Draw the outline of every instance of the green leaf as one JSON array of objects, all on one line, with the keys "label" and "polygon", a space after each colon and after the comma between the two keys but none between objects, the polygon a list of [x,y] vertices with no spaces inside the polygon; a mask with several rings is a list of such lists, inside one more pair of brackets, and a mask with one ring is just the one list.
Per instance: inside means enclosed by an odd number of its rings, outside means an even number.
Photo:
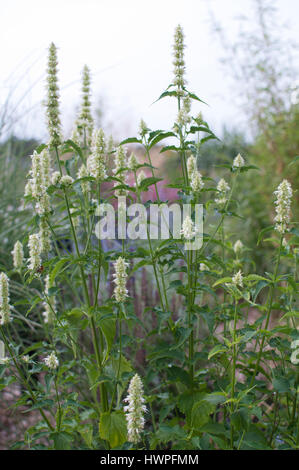
[{"label": "green leaf", "polygon": [[119,145],[124,145],[130,143],[137,143],[142,144],[142,141],[141,140],[136,138],[137,137],[130,137],[132,138],[128,138],[122,141]]},{"label": "green leaf", "polygon": [[223,278],[222,278],[217,281],[213,284],[213,288],[214,287],[220,284],[230,283],[232,282],[232,278],[230,277],[225,277]]},{"label": "green leaf", "polygon": [[209,352],[208,359],[209,360],[214,356],[222,353],[227,351],[227,348],[222,344],[218,344],[220,345],[217,345]]},{"label": "green leaf", "polygon": [[51,285],[54,283],[55,279],[63,267],[70,259],[68,258],[61,258],[55,265],[54,269],[51,272],[49,277],[50,285]]},{"label": "green leaf", "polygon": [[54,446],[55,450],[69,450],[71,447],[71,443],[73,439],[72,435],[65,432],[53,432],[55,433],[51,433],[50,437],[54,442]]},{"label": "green leaf", "polygon": [[298,156],[294,157],[294,159],[287,165],[290,166],[292,165],[298,161],[299,161],[299,156]]},{"label": "green leaf", "polygon": [[289,391],[290,389],[290,385],[288,380],[284,377],[276,377],[278,378],[274,378],[272,382],[274,389],[278,391],[280,393],[285,393]]},{"label": "green leaf", "polygon": [[191,418],[191,414],[193,407],[196,402],[198,402],[204,398],[205,394],[205,393],[197,391],[196,392],[188,391],[183,393],[179,396],[178,402],[178,406],[181,412],[185,414],[186,416]]},{"label": "green leaf", "polygon": [[177,92],[175,91],[167,91],[163,92],[160,96],[154,103],[155,103],[161,99],[168,96],[177,96]]},{"label": "green leaf", "polygon": [[234,426],[237,430],[243,430],[247,431],[249,429],[250,423],[250,415],[249,411],[245,408],[241,408],[241,409],[231,414],[231,421]]},{"label": "green leaf", "polygon": [[176,135],[172,132],[162,132],[156,136],[151,142],[149,148],[150,149],[154,146],[159,142],[164,139],[168,137],[175,137]]},{"label": "green leaf", "polygon": [[211,393],[205,396],[204,400],[213,405],[216,405],[224,403],[227,399],[226,395],[224,393],[218,392],[213,392],[215,393]]},{"label": "green leaf", "polygon": [[149,177],[142,180],[142,181],[140,185],[139,184],[139,189],[140,191],[144,191],[148,189],[148,187],[159,182],[160,181],[164,180],[163,179],[155,177]]},{"label": "green leaf", "polygon": [[84,161],[84,157],[81,149],[73,140],[69,139],[64,143],[68,145],[69,145],[76,151],[83,161]]},{"label": "green leaf", "polygon": [[215,407],[214,405],[204,400],[202,400],[196,403],[195,403],[192,409],[191,416],[191,426],[197,429],[198,429],[207,424],[210,418],[210,414],[214,411]]},{"label": "green leaf", "polygon": [[203,103],[206,104],[207,104],[207,103],[199,98],[195,93],[190,92],[186,90],[185,90],[190,98],[191,98],[198,101]]},{"label": "green leaf", "polygon": [[160,150],[160,154],[161,153],[169,151],[173,151],[178,152],[180,151],[180,148],[175,146],[176,145],[167,145],[169,146],[165,146]]},{"label": "green leaf", "polygon": [[84,424],[84,425],[80,430],[79,428],[79,432],[84,440],[87,446],[87,447],[91,448],[92,447],[93,433],[93,428],[92,424]]},{"label": "green leaf", "polygon": [[111,413],[107,412],[101,414],[99,426],[99,433],[101,438],[109,442],[112,448],[121,447],[127,440],[127,429],[125,416],[122,411],[115,411]]},{"label": "green leaf", "polygon": [[106,341],[107,346],[105,355],[107,359],[107,355],[108,356],[114,341],[115,334],[116,330],[116,323],[115,319],[110,317],[106,318],[108,317],[100,319],[99,326],[102,331]]},{"label": "green leaf", "polygon": [[259,244],[263,238],[264,234],[268,232],[273,230],[274,228],[274,226],[272,225],[270,226],[269,226],[261,230],[258,237],[257,244],[258,246]]},{"label": "green leaf", "polygon": [[269,282],[269,280],[268,279],[256,274],[251,274],[247,276],[246,275],[245,280],[252,281],[264,281]]}]

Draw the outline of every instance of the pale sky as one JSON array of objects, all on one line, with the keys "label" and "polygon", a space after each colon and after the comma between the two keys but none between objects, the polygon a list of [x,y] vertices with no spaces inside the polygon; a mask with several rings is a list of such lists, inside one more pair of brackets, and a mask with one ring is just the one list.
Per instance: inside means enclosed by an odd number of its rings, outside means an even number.
[{"label": "pale sky", "polygon": [[[97,103],[100,97],[104,98],[107,128],[111,126],[119,138],[135,134],[140,117],[152,128],[169,129],[175,117],[175,106],[167,99],[151,105],[172,80],[172,59],[171,50],[175,25],[180,23],[185,31],[187,76],[189,88],[210,105],[196,107],[195,111],[201,110],[214,129],[219,132],[225,122],[229,127],[242,125],[238,109],[230,97],[229,83],[219,62],[223,52],[211,31],[209,20],[209,8],[213,9],[214,14],[228,33],[233,36],[238,28],[237,15],[250,12],[251,0],[35,0],[1,0],[1,10],[0,39],[1,43],[0,102],[2,106],[12,89],[11,103],[16,105],[15,119],[25,110],[32,110],[18,121],[18,133],[29,137],[34,135],[44,140],[47,135],[41,103],[45,94],[45,73],[48,45],[52,41],[57,45],[58,51],[62,117],[65,133],[70,131],[76,108],[80,101],[80,73],[85,62],[90,68],[92,73],[93,103]],[[299,30],[299,0],[277,0],[281,22],[287,21],[289,37],[295,40]]]}]

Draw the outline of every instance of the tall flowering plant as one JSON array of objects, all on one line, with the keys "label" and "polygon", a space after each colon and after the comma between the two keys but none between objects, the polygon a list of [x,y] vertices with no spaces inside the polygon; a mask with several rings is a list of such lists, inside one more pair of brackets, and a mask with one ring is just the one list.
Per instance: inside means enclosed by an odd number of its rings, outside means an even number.
[{"label": "tall flowering plant", "polygon": [[[175,29],[173,52],[174,77],[159,99],[172,98],[178,106],[171,130],[151,130],[142,119],[137,135],[117,144],[107,137],[102,129],[95,128],[91,107],[91,78],[88,66],[83,68],[81,105],[70,139],[64,139],[60,118],[57,48],[53,43],[49,47],[46,112],[49,140],[34,151],[23,199],[33,216],[27,232],[15,243],[11,258],[12,272],[0,273],[0,368],[1,388],[18,380],[24,393],[18,403],[34,414],[36,420],[14,447],[66,449],[249,449],[298,448],[298,334],[297,288],[298,232],[291,218],[293,188],[285,178],[274,193],[273,224],[257,235],[257,243],[272,243],[276,248],[272,273],[255,273],[246,243],[230,233],[230,221],[239,218],[236,185],[245,172],[258,170],[240,153],[221,167],[225,174],[212,178],[201,169],[201,148],[207,141],[216,137],[201,113],[194,116],[191,110],[195,104],[204,105],[203,101],[187,88],[184,53],[185,41],[182,26]],[[189,204],[190,212],[183,217],[179,236],[168,225],[169,237],[161,240],[151,237],[153,228],[146,218],[149,202],[144,196],[150,187],[156,196],[153,205],[160,209],[163,203],[160,178],[151,158],[158,148],[161,155],[179,155],[178,177],[169,185],[178,192],[178,205]],[[117,217],[119,239],[106,241],[97,236],[98,207],[112,207],[116,200],[120,201]],[[130,238],[120,228],[134,212],[134,203],[143,203],[142,239]],[[202,245],[193,251],[187,248],[197,235],[196,208],[200,202],[203,206],[204,228]],[[14,326],[24,320],[28,326],[28,338],[18,338]],[[28,343],[31,329],[41,330],[41,342]],[[143,152],[142,159],[126,147],[136,143]],[[10,300],[10,290],[20,297],[14,304]],[[155,301],[146,304],[149,289]],[[161,210],[161,223],[166,214]]]}]

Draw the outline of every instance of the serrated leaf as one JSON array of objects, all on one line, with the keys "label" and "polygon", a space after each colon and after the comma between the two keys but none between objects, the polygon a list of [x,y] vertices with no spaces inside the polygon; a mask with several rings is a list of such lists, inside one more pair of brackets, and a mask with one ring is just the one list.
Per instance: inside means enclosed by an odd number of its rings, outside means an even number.
[{"label": "serrated leaf", "polygon": [[115,411],[111,413],[107,412],[101,414],[99,426],[99,433],[101,438],[109,442],[112,448],[121,447],[127,440],[127,428],[125,414],[121,411]]},{"label": "serrated leaf", "polygon": [[50,437],[54,442],[54,446],[55,450],[69,450],[71,447],[71,443],[73,439],[72,435],[65,432],[54,432],[56,433],[51,433]]},{"label": "serrated leaf", "polygon": [[164,139],[168,137],[173,137],[177,136],[172,132],[162,132],[155,137],[154,137],[150,144],[149,149],[150,149],[159,142]]},{"label": "serrated leaf", "polygon": [[191,426],[197,429],[199,429],[203,426],[208,423],[210,418],[210,414],[215,410],[215,406],[211,403],[208,402],[204,400],[198,401],[200,402],[195,403],[192,409],[191,416]]},{"label": "serrated leaf", "polygon": [[217,345],[209,352],[208,359],[209,360],[214,356],[222,353],[227,351],[227,348],[222,344],[218,345]]},{"label": "serrated leaf", "polygon": [[122,141],[121,141],[119,145],[124,145],[130,143],[137,143],[142,144],[142,141],[141,140],[136,138],[137,137],[131,137],[126,139]]}]

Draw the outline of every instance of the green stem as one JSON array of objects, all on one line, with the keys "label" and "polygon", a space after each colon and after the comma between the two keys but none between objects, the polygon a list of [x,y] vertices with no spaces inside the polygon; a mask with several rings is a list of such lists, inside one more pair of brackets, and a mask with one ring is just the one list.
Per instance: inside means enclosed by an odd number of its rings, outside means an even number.
[{"label": "green stem", "polygon": [[[264,329],[265,331],[267,330],[269,325],[273,302],[274,296],[275,287],[279,265],[282,245],[283,236],[281,234],[279,248],[276,264],[274,273],[274,277],[270,289],[269,302],[265,325]],[[266,336],[265,332],[262,337],[262,339],[255,367],[252,378],[250,383],[249,388],[251,388],[255,379],[260,363],[263,352],[264,345],[266,337]]]},{"label": "green stem", "polygon": [[[235,299],[234,321],[233,332],[233,353],[232,374],[231,395],[231,415],[233,414],[234,410],[235,385],[236,381],[236,355],[237,357],[236,350],[236,337],[237,315],[237,300]],[[232,423],[231,424],[231,447],[233,450],[233,437],[234,429]]]},{"label": "green stem", "polygon": [[[102,372],[102,368],[101,357],[99,346],[97,338],[97,333],[93,313],[90,319],[91,328],[92,332],[93,342],[98,367],[100,372]],[[64,187],[63,191],[69,219],[77,256],[80,258],[80,252],[77,239],[76,233],[71,216],[68,198],[67,192]],[[79,266],[82,281],[85,300],[86,304],[90,309],[90,300],[88,290],[87,283],[84,271],[80,261]],[[101,395],[102,405],[104,410],[107,411],[107,401],[106,392],[103,391],[105,388],[104,384],[101,384],[102,391]],[[62,170],[57,147],[55,147],[56,155],[60,172],[62,176]]]},{"label": "green stem", "polygon": [[[8,342],[7,341],[3,331],[3,329],[0,325],[0,328],[3,339],[5,346],[9,352],[10,355],[18,372],[20,379],[23,383],[27,389],[31,398],[35,404],[37,404],[37,400],[34,393],[27,380],[17,362]],[[44,412],[41,408],[38,408],[39,411],[44,420],[51,431],[54,431],[54,428],[50,423]]]}]

